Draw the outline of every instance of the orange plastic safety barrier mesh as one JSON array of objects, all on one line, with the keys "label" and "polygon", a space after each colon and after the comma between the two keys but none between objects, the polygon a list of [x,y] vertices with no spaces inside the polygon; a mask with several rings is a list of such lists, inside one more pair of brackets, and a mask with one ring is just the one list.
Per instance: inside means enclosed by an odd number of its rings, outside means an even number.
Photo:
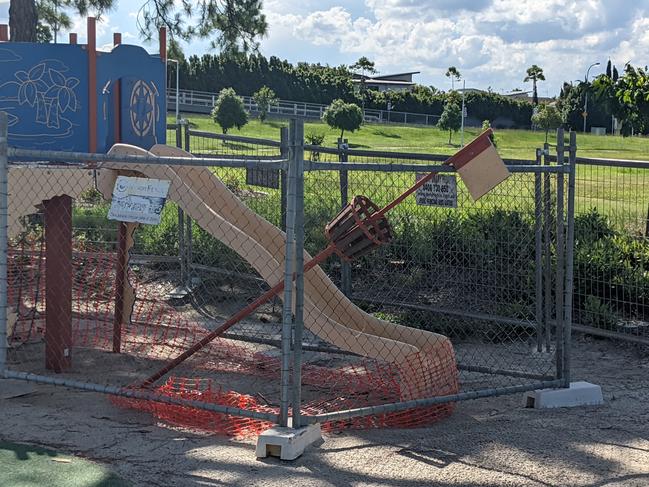
[{"label": "orange plastic safety barrier mesh", "polygon": [[[446,341],[443,353],[416,352],[404,363],[398,364],[355,356],[338,356],[332,361],[322,360],[303,363],[303,415],[312,415],[428,397],[455,394],[458,390],[458,373],[451,345]],[[161,395],[235,407],[253,411],[279,413],[278,395],[269,397],[256,390],[259,384],[276,384],[279,393],[280,361],[279,355],[252,343],[218,337],[185,363],[154,390]],[[153,364],[149,370],[132,370],[130,376],[140,380],[207,334],[209,330],[197,322],[189,319],[131,276],[137,295],[131,319],[122,329],[122,356],[150,360]],[[113,317],[116,253],[76,245],[74,252],[73,321],[73,343],[75,348],[104,351],[111,350],[113,335]],[[18,317],[8,338],[10,346],[37,342],[43,338],[45,306],[44,299],[45,274],[44,255],[41,241],[24,241],[10,249],[9,298],[11,306],[18,311]],[[164,423],[241,438],[256,435],[270,426],[269,422],[154,401],[113,397],[116,404],[149,412]],[[376,414],[322,424],[324,431],[390,427],[409,428],[429,425],[452,414],[453,404],[447,403],[397,412]],[[111,377],[111,370],[106,368],[106,381],[112,385],[126,385]],[[236,377],[236,381],[224,379]]]}]

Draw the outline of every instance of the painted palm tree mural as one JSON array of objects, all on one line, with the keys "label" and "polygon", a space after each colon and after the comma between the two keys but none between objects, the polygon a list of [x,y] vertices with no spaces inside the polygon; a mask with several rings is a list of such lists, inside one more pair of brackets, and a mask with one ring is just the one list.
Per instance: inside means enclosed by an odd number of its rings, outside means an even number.
[{"label": "painted palm tree mural", "polygon": [[0,83],[0,109],[9,113],[10,136],[18,139],[29,145],[46,146],[57,140],[70,138],[71,142],[79,130],[83,133],[81,113],[80,93],[82,88],[79,78],[69,66],[68,62],[74,62],[75,55],[64,61],[60,59],[39,59],[32,61],[24,58],[29,53],[2,47],[0,51],[0,68],[8,75]]}]

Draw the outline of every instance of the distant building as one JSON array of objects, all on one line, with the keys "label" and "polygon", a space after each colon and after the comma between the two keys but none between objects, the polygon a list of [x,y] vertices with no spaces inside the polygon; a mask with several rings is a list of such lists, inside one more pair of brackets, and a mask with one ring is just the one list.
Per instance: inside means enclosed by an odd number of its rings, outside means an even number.
[{"label": "distant building", "polygon": [[357,84],[360,84],[364,80],[366,88],[381,92],[386,91],[411,91],[416,84],[412,79],[413,75],[421,73],[419,72],[407,72],[405,73],[401,73],[377,76],[369,76],[357,74],[352,74],[352,81]]},{"label": "distant building", "polygon": [[[503,96],[516,99],[520,99],[531,102],[532,100],[533,90],[527,91],[513,91],[508,93],[504,93]],[[549,104],[557,100],[553,98],[549,97],[545,97],[539,96],[538,99],[540,104]]]}]

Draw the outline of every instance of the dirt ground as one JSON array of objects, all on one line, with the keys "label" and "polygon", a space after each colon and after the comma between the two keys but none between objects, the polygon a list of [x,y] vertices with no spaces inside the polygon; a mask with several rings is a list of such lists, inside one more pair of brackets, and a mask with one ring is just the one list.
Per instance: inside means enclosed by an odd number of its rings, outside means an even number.
[{"label": "dirt ground", "polygon": [[282,462],[276,459],[255,460],[253,442],[240,442],[157,426],[147,414],[115,408],[103,395],[38,385],[35,392],[18,398],[0,400],[1,427],[0,439],[44,445],[106,463],[117,474],[140,486],[287,486],[386,486],[413,487],[426,485],[453,486],[649,486],[649,350],[633,346],[576,338],[574,354],[574,379],[595,382],[603,387],[606,404],[600,407],[548,410],[524,409],[522,394],[461,403],[452,417],[430,428],[414,430],[351,431],[326,437],[322,445],[311,448],[296,462]]}]

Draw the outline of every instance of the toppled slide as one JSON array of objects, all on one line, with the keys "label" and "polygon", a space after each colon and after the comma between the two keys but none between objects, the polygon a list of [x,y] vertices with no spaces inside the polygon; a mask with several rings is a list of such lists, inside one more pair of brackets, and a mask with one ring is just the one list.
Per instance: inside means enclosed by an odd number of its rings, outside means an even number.
[{"label": "toppled slide", "polygon": [[[326,275],[319,266],[304,275],[304,326],[316,335],[339,348],[362,356],[394,364],[399,370],[400,399],[404,400],[457,393],[457,372],[453,349],[448,338],[442,335],[381,320],[363,311],[352,303]],[[285,236],[283,232],[250,209],[221,182],[208,167],[105,163],[101,167],[112,169],[109,178],[99,178],[98,184],[105,195],[111,195],[114,179],[119,171],[137,172],[146,177],[171,181],[169,198],[177,203],[196,223],[247,261],[269,285],[273,286],[283,279]],[[108,154],[192,157],[187,151],[164,145],[156,145],[148,152],[140,148],[117,143]],[[312,257],[305,252],[303,260],[308,261]]]}]

